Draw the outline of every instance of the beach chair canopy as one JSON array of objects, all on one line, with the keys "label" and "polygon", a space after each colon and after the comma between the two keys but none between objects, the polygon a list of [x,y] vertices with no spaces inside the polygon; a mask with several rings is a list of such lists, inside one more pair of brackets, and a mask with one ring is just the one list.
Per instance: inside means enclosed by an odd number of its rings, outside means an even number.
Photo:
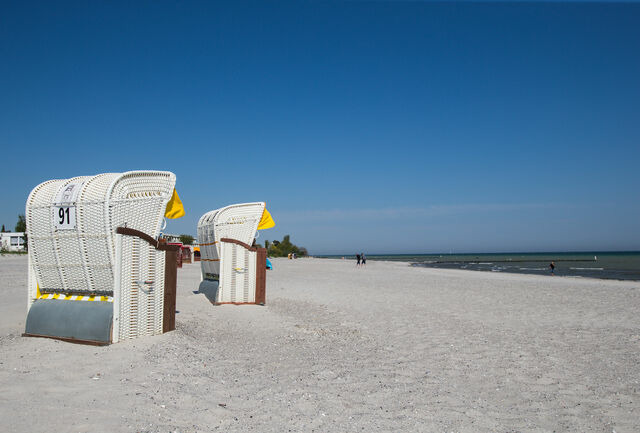
[{"label": "beach chair canopy", "polygon": [[[252,247],[258,229],[269,228],[275,225],[263,202],[236,204],[208,212],[201,217],[198,224],[198,242],[201,254],[202,281],[201,288],[206,287],[207,291],[215,293],[215,303],[261,303],[265,300],[260,297],[260,291],[264,289],[264,268],[267,266],[258,264],[266,261],[266,250]],[[263,285],[256,296],[256,288]]]},{"label": "beach chair canopy", "polygon": [[234,239],[252,246],[259,224],[266,209],[264,202],[256,202],[231,205],[208,212],[201,217],[198,224],[198,241],[201,251],[202,278],[218,281],[220,272],[220,239],[225,238]]},{"label": "beach chair canopy", "polygon": [[[153,241],[158,237],[165,213],[171,212],[174,217],[184,212],[174,189],[176,180],[174,173],[158,171],[134,171],[123,173],[110,173],[44,182],[33,189],[28,198],[26,206],[27,231],[29,247],[29,279],[28,306],[30,313],[36,303],[38,313],[28,314],[27,327],[37,324],[38,329],[33,328],[31,334],[42,335],[55,326],[52,322],[68,322],[69,327],[74,327],[73,322],[104,320],[99,327],[101,335],[93,336],[96,340],[109,342],[162,332],[165,267],[164,252],[154,248]],[[55,323],[58,334],[67,332],[75,335],[50,335],[60,337],[82,339],[82,330],[67,330],[63,324]],[[143,233],[148,239],[118,235],[118,227]],[[89,313],[87,302],[95,302],[105,313],[101,316],[94,312]],[[111,324],[114,332],[112,339]]]}]

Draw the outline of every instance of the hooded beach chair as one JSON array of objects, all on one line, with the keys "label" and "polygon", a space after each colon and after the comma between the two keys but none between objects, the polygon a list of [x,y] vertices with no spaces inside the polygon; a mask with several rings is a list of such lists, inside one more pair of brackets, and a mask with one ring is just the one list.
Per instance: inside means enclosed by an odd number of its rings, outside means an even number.
[{"label": "hooded beach chair", "polygon": [[252,203],[236,204],[208,212],[200,218],[198,225],[198,238],[202,278],[200,289],[214,304],[264,304],[266,295],[266,249],[253,247],[256,231],[276,226],[263,201]]},{"label": "hooded beach chair", "polygon": [[26,215],[28,242],[28,310],[25,335],[48,337],[85,343],[106,344],[147,335],[155,335],[175,329],[176,248],[157,241],[164,215],[173,219],[185,214],[174,187],[176,180],[174,173],[158,171],[133,171],[124,173],[110,173],[44,182],[33,189],[27,200]]}]

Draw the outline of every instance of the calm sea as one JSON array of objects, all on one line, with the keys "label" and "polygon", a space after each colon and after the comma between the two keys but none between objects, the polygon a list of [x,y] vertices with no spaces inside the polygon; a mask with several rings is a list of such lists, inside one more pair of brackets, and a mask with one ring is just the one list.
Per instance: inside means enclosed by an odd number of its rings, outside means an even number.
[{"label": "calm sea", "polygon": [[[593,278],[627,280],[640,280],[640,252],[572,252],[568,253],[527,253],[473,254],[432,254],[410,255],[367,255],[367,260],[406,261],[415,266],[455,269],[463,269],[480,271],[520,273],[546,275],[550,274],[550,262],[555,262],[555,275],[560,276],[585,277]],[[355,256],[344,256],[345,258],[355,261]],[[324,257],[339,258],[343,256],[317,256]]]}]

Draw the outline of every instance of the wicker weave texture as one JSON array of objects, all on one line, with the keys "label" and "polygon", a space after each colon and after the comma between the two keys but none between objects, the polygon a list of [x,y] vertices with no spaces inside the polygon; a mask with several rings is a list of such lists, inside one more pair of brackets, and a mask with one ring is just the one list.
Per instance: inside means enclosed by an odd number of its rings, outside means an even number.
[{"label": "wicker weave texture", "polygon": [[222,254],[221,267],[222,271],[220,283],[217,296],[217,302],[224,303],[255,303],[256,281],[256,269],[257,253],[246,249],[236,244],[228,243],[223,243],[221,248]]},{"label": "wicker weave texture", "polygon": [[221,247],[219,240],[223,238],[232,238],[251,245],[255,236],[257,228],[265,208],[265,202],[254,202],[250,203],[236,204],[208,212],[201,217],[198,224],[198,239],[201,255],[201,265],[203,278],[222,278],[220,263],[221,257]]},{"label": "wicker weave texture", "polygon": [[203,279],[219,279],[219,288],[217,294],[217,302],[248,303],[255,303],[256,265],[256,253],[247,250],[239,245],[219,242],[223,238],[229,238],[237,240],[249,245],[253,243],[257,228],[265,208],[265,202],[255,202],[253,203],[235,204],[219,209],[211,211],[201,217],[198,226],[198,238],[201,254],[201,264]]},{"label": "wicker weave texture", "polygon": [[[172,194],[176,181],[174,173],[157,171],[135,171],[124,173],[110,173],[44,182],[33,189],[26,203],[26,216],[29,247],[29,306],[36,297],[36,286],[42,292],[88,295],[102,294],[112,296],[115,278],[119,278],[121,285],[121,302],[113,308],[118,308],[124,324],[120,326],[120,339],[161,333],[164,289],[164,253],[156,251],[145,242],[129,238],[123,242],[121,275],[115,276],[115,229],[120,226],[137,229],[155,238],[159,235],[165,208]],[[75,228],[61,230],[54,218],[60,206],[56,203],[61,191],[72,184],[80,184],[74,203],[68,203],[75,209]]]},{"label": "wicker weave texture", "polygon": [[118,340],[124,340],[146,335],[162,334],[163,305],[164,295],[164,269],[165,265],[164,252],[156,250],[143,240],[123,235],[122,244],[123,251],[120,276],[119,323]]},{"label": "wicker weave texture", "polygon": [[[37,281],[42,291],[87,292],[111,292],[113,288],[114,233],[116,227],[125,225],[142,231],[154,237],[158,235],[164,209],[175,185],[175,175],[165,172],[130,172],[122,174],[112,173],[62,180],[48,181],[36,187],[29,196],[26,209],[29,252]],[[76,214],[76,230],[58,230],[54,225],[55,197],[59,190],[69,184],[83,182],[75,204]]]},{"label": "wicker weave texture", "polygon": [[219,275],[219,261],[220,257],[218,248],[219,246],[216,240],[214,226],[215,217],[220,210],[214,210],[207,213],[200,218],[197,229],[198,241],[200,247],[202,279],[218,280]]}]

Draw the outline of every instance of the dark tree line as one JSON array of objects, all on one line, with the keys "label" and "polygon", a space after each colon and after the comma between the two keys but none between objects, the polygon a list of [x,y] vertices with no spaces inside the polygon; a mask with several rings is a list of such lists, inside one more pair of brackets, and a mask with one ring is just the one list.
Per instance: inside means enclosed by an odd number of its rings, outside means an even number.
[{"label": "dark tree line", "polygon": [[306,248],[297,246],[290,242],[290,235],[285,235],[282,241],[273,240],[275,241],[271,242],[265,239],[265,247],[267,251],[268,256],[273,257],[286,257],[290,254],[295,254],[300,257],[303,257],[308,255]]}]

